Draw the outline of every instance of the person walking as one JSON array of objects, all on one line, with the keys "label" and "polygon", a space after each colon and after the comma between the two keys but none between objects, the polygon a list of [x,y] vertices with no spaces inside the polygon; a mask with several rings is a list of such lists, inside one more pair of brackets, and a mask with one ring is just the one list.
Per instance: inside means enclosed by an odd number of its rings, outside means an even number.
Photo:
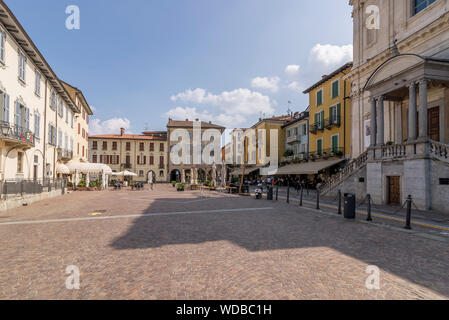
[{"label": "person walking", "polygon": [[149,190],[153,190],[153,174],[154,173],[150,172],[149,175],[148,179],[149,178],[148,184],[149,182],[149,188],[150,186]]}]

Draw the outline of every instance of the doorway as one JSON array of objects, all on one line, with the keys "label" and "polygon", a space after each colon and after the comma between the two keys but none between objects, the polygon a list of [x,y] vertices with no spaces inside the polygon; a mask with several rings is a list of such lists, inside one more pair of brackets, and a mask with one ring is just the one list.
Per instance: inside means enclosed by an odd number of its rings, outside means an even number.
[{"label": "doorway", "polygon": [[438,106],[428,110],[428,135],[430,139],[439,142],[440,140],[440,107]]},{"label": "doorway", "polygon": [[387,176],[388,190],[388,204],[390,205],[397,206],[401,205],[401,194],[400,181],[400,177],[398,176],[389,176],[388,178]]}]

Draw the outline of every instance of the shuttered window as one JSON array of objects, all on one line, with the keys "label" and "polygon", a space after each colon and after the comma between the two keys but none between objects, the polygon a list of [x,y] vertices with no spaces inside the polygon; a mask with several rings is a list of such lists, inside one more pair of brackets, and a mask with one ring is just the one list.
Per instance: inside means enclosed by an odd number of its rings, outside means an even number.
[{"label": "shuttered window", "polygon": [[337,98],[340,94],[340,80],[337,80],[332,83],[332,99]]},{"label": "shuttered window", "polygon": [[322,89],[318,91],[316,95],[317,95],[316,100],[317,98],[317,106],[319,106],[323,104],[323,91]]},{"label": "shuttered window", "polygon": [[5,61],[5,42],[6,36],[4,32],[0,31],[0,61],[4,63]]}]

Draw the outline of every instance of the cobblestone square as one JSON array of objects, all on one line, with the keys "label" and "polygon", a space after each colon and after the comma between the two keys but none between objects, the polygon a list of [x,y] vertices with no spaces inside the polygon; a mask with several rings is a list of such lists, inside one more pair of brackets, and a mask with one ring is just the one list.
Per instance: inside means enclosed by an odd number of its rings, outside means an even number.
[{"label": "cobblestone square", "polygon": [[[77,192],[61,197],[6,212],[0,217],[0,299],[290,299],[447,299],[449,295],[449,248],[447,243],[423,238],[404,232],[334,217],[292,204],[217,193],[194,191],[177,192],[170,185],[156,185],[154,191],[129,191]],[[66,289],[66,268],[73,265],[80,269],[80,290]],[[372,264],[380,269],[380,290],[368,290],[365,284],[369,275],[365,270]]]}]

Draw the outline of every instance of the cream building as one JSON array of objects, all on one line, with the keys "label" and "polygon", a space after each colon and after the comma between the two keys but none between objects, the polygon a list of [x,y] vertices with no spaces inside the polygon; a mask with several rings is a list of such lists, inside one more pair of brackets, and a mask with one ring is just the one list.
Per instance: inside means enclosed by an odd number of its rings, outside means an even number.
[{"label": "cream building", "polygon": [[70,148],[65,139],[73,136],[70,121],[79,110],[65,89],[63,85],[14,15],[4,3],[0,1],[0,108],[1,112],[0,149],[0,173],[2,180],[31,180],[52,179],[56,177],[58,164],[58,149]]},{"label": "cream building", "polygon": [[[192,154],[188,155],[187,161],[176,165],[171,157],[171,149],[180,142],[177,140],[171,140],[172,133],[177,130],[185,130],[189,136],[190,142],[191,142],[189,146],[191,152],[193,151],[194,127],[195,124],[201,124],[201,137],[206,130],[213,129],[218,130],[222,135],[225,129],[224,127],[208,122],[200,122],[198,118],[194,121],[190,121],[187,119],[184,121],[180,121],[169,119],[167,126],[167,135],[169,142],[168,158],[169,158],[168,168],[169,180],[170,182],[174,181],[193,184],[200,184],[206,181],[212,181],[215,174],[215,179],[222,173],[221,171],[223,166],[217,160],[215,163],[216,165],[215,172],[212,165],[207,164],[201,161],[201,164],[194,164]],[[203,149],[208,143],[201,141],[201,149]],[[220,143],[220,152],[218,155],[221,163],[221,140]],[[216,155],[214,154],[211,156],[215,157]]]},{"label": "cream building", "polygon": [[110,134],[89,136],[89,149],[88,153],[90,162],[94,164],[98,163],[107,165],[111,168],[113,172],[122,172],[126,170],[138,174],[134,180],[141,181],[149,181],[149,174],[153,174],[153,182],[168,182],[167,167],[167,136],[166,132],[143,132],[142,135],[125,134],[125,129],[121,129],[120,134]]},{"label": "cream building", "polygon": [[81,90],[68,84],[63,82],[65,88],[71,97],[80,112],[76,114],[73,120],[70,117],[70,126],[73,131],[73,141],[71,138],[69,142],[70,149],[73,153],[73,160],[80,162],[87,162],[89,157],[88,154],[88,134],[89,116],[94,115],[86,99]]},{"label": "cream building", "polygon": [[[449,0],[370,0],[366,1],[352,0],[354,27],[354,67],[346,78],[352,85],[352,154],[354,161],[323,188],[324,193],[342,186],[362,197],[367,194],[371,195],[375,203],[402,205],[408,195],[412,196],[416,205],[422,209],[434,209],[448,212],[449,202],[447,195],[449,191],[449,58]],[[380,14],[376,20],[377,7]],[[379,21],[379,29],[374,28]]]}]

